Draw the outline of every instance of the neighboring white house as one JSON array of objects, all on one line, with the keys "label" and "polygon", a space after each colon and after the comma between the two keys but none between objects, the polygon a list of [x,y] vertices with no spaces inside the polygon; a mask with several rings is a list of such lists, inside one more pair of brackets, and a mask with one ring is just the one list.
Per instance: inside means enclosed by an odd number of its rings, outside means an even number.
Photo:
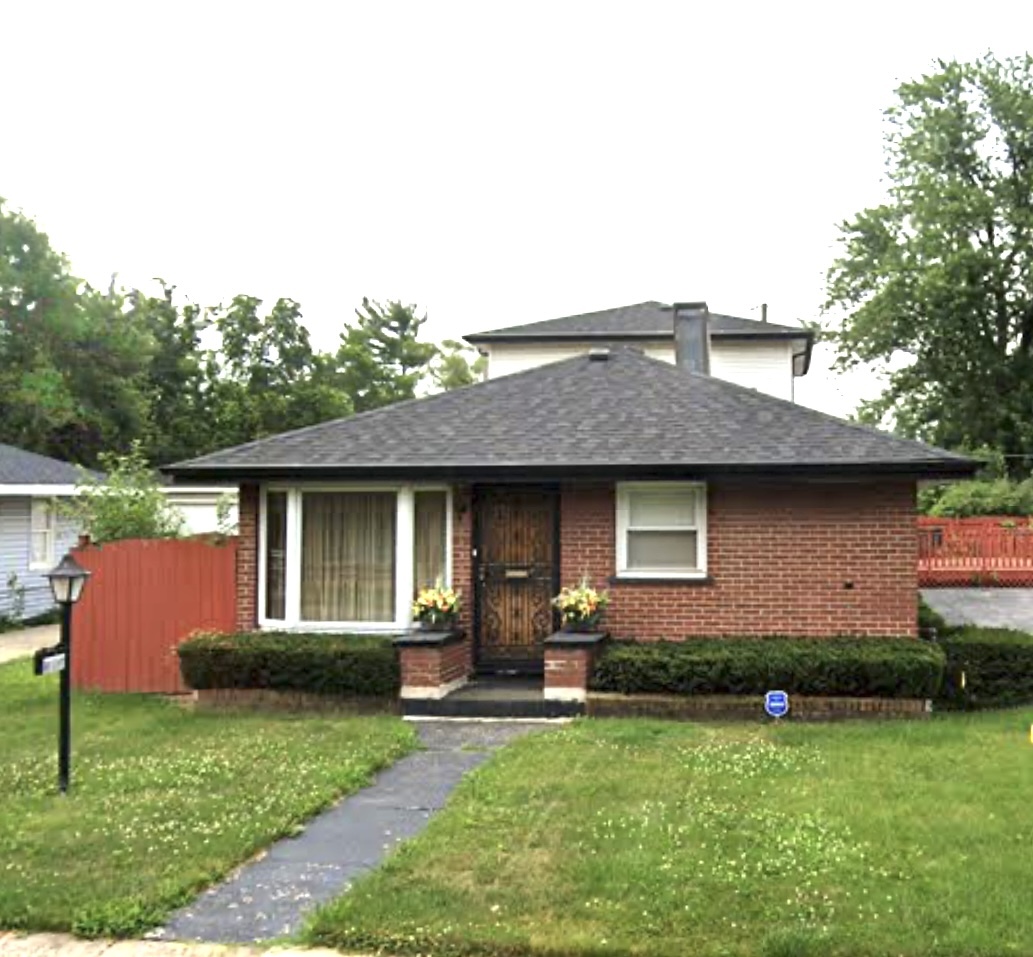
[{"label": "neighboring white house", "polygon": [[235,485],[213,486],[170,485],[163,489],[170,504],[174,506],[183,514],[185,521],[185,534],[191,535],[224,530],[220,526],[219,513],[221,500],[227,500],[225,521],[230,527],[235,527],[238,519],[238,489]]},{"label": "neighboring white house", "polygon": [[[0,617],[28,618],[49,610],[53,604],[46,574],[77,541],[79,529],[73,520],[61,515],[57,503],[74,495],[82,473],[80,469],[68,463],[0,443]],[[228,515],[230,523],[237,523],[236,486],[169,486],[164,489],[170,502],[182,512],[186,521],[185,534],[197,534],[218,531],[218,500],[227,495],[233,500]]]},{"label": "neighboring white house", "polygon": [[[671,306],[651,301],[624,307],[503,328],[463,337],[488,359],[486,378],[494,378],[586,353],[593,347],[619,345],[635,347],[650,357],[675,364],[674,313]],[[791,401],[794,397],[794,380],[808,371],[814,335],[807,329],[709,312],[710,372],[713,376]]]},{"label": "neighboring white house", "polygon": [[77,529],[72,521],[60,515],[55,507],[55,501],[71,496],[80,474],[77,468],[67,463],[6,445],[0,444],[0,617],[31,617],[46,611],[54,605],[45,575],[77,541]]}]

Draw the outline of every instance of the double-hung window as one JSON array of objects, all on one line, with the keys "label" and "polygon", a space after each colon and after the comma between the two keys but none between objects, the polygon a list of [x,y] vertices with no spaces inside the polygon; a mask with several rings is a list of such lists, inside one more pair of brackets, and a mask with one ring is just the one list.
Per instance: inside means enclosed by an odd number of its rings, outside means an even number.
[{"label": "double-hung window", "polygon": [[617,570],[619,576],[650,578],[702,578],[706,576],[706,486],[701,483],[621,483],[617,488]]},{"label": "double-hung window", "polygon": [[49,570],[56,564],[56,511],[51,501],[46,499],[33,499],[31,503],[30,538],[30,569],[36,571]]}]

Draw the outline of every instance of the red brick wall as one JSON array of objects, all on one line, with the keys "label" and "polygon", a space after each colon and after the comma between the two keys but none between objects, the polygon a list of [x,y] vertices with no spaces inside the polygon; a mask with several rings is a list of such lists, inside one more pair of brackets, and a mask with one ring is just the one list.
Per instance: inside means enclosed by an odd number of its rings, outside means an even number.
[{"label": "red brick wall", "polygon": [[559,646],[545,648],[544,669],[544,679],[546,688],[587,688],[589,675],[591,673],[595,656],[592,648],[575,648]]},{"label": "red brick wall", "polygon": [[403,687],[438,687],[449,684],[468,675],[471,670],[471,641],[468,637],[461,641],[442,646],[426,647],[403,647],[399,649],[400,657],[401,680]]},{"label": "red brick wall", "polygon": [[708,572],[713,584],[611,584],[608,579],[615,574],[615,486],[574,484],[563,486],[561,505],[561,573],[563,583],[574,583],[585,573],[596,586],[610,589],[611,603],[604,622],[614,636],[647,639],[715,635],[916,635],[917,543],[914,529],[915,483],[904,479],[862,483],[714,482],[708,489]]},{"label": "red brick wall", "polygon": [[237,630],[248,631],[257,628],[258,558],[259,497],[258,485],[243,483],[240,487],[238,529],[239,541],[237,555]]},{"label": "red brick wall", "polygon": [[462,593],[459,627],[465,629],[469,635],[472,631],[472,617],[474,598],[472,571],[472,531],[473,521],[471,491],[470,486],[456,486],[453,488],[452,541],[452,585]]}]

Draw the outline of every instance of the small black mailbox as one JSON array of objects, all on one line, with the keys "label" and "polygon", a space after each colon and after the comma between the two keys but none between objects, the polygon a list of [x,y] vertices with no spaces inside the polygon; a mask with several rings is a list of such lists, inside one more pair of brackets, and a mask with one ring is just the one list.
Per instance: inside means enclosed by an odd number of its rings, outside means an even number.
[{"label": "small black mailbox", "polygon": [[38,649],[34,654],[33,662],[34,674],[38,676],[60,672],[66,669],[67,657],[65,645],[59,644],[54,646]]}]

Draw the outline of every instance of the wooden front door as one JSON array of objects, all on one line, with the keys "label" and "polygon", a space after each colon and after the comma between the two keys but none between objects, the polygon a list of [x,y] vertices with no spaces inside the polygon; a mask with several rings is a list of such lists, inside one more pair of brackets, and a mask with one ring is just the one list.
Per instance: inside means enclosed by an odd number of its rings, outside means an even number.
[{"label": "wooden front door", "polygon": [[541,671],[543,666],[543,641],[554,629],[554,617],[551,600],[558,588],[558,493],[555,488],[516,486],[481,488],[475,494],[475,516],[477,537],[475,630],[478,668],[483,671],[532,673]]}]

